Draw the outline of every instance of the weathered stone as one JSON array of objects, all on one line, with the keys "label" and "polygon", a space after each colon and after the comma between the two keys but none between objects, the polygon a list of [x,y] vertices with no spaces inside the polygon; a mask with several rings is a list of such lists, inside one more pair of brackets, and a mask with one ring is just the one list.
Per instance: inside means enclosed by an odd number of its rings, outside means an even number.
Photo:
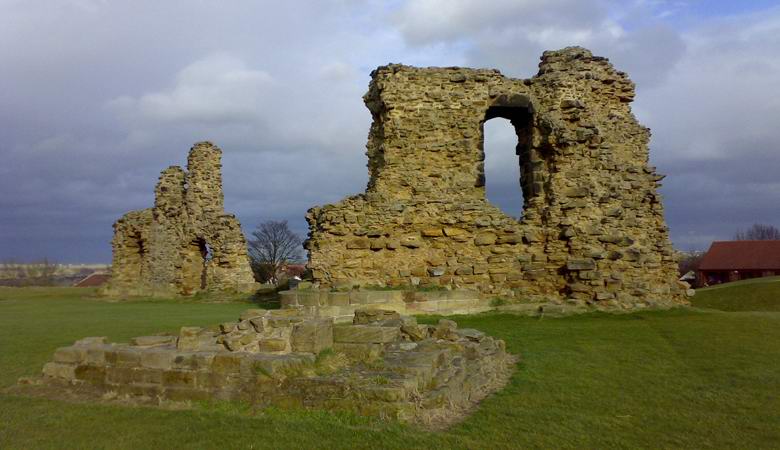
[{"label": "weathered stone", "polygon": [[112,278],[103,293],[114,296],[159,294],[172,295],[191,295],[204,290],[216,291],[249,292],[256,288],[247,253],[246,242],[237,219],[224,211],[221,181],[221,149],[208,142],[198,142],[191,148],[188,159],[188,173],[175,165],[162,172],[155,190],[154,208],[126,213],[114,224]]},{"label": "weathered stone", "polygon": [[[665,296],[675,303],[685,302],[684,289],[675,287],[676,271],[672,258],[662,259],[664,248],[670,245],[653,169],[647,166],[649,132],[634,119],[627,101],[633,96],[634,84],[605,59],[592,56],[586,49],[574,47],[544,53],[536,76],[524,80],[507,78],[495,71],[461,68],[418,68],[394,64],[376,69],[364,101],[374,117],[367,146],[369,181],[366,193],[308,211],[310,266],[317,284],[326,289],[347,278],[366,284],[414,286],[431,282],[456,286],[470,285],[483,293],[520,299],[537,296],[561,300],[568,294],[559,288],[577,280],[597,281],[599,276],[621,272],[654,288],[671,287]],[[485,199],[483,122],[496,117],[510,119],[518,136],[517,150],[524,207],[520,221],[501,212]],[[345,243],[365,229],[380,230],[400,243],[370,252],[346,249]],[[517,257],[516,262],[525,265],[529,254],[544,256],[541,267],[520,271],[488,272],[492,256]],[[446,264],[426,262],[433,249],[448,259]],[[329,232],[337,226],[346,230],[343,238]],[[598,259],[599,274],[581,272],[594,270],[592,260]],[[465,80],[456,84],[445,82],[452,77]],[[624,253],[634,247],[639,253]],[[649,300],[650,293],[637,295]],[[562,238],[568,245],[557,245]]]},{"label": "weathered stone", "polygon": [[74,343],[74,346],[88,346],[105,344],[109,343],[107,337],[103,336],[101,337],[86,337],[79,340]]},{"label": "weathered stone", "polygon": [[373,343],[356,343],[336,342],[333,346],[334,351],[346,354],[349,358],[357,360],[374,360],[380,357],[384,351],[383,344]]},{"label": "weathered stone", "polygon": [[272,338],[265,339],[261,339],[258,343],[259,351],[264,352],[282,352],[286,350],[288,342],[284,339]]},{"label": "weathered stone", "polygon": [[307,352],[316,354],[327,348],[333,347],[333,319],[310,319],[294,325],[291,335],[290,341],[293,352]]},{"label": "weathered stone", "polygon": [[457,340],[458,336],[456,333],[457,328],[457,324],[453,321],[445,319],[440,319],[433,333],[433,337],[438,339],[453,340]]},{"label": "weathered stone", "polygon": [[138,336],[140,337],[135,337],[130,340],[131,345],[142,347],[163,346],[168,345],[172,345],[176,343],[176,336]]},{"label": "weathered stone", "polygon": [[337,343],[387,343],[398,339],[400,332],[399,327],[388,327],[368,325],[352,325],[350,326],[337,326],[333,328],[333,340]]},{"label": "weathered stone", "polygon": [[439,237],[444,235],[442,229],[440,228],[426,228],[421,231],[423,237]]},{"label": "weathered stone", "polygon": [[140,363],[143,367],[155,369],[169,369],[172,367],[176,352],[169,350],[159,349],[145,351],[140,353]]},{"label": "weathered stone", "polygon": [[[249,320],[253,318],[260,317],[264,316],[268,311],[264,309],[255,308],[257,309],[249,309],[242,312],[239,318],[240,321]],[[299,288],[300,290],[300,285]]]},{"label": "weathered stone", "polygon": [[400,315],[396,311],[367,307],[362,308],[356,309],[354,313],[353,324],[367,324],[389,320],[400,319]]},{"label": "weathered stone", "polygon": [[459,329],[455,331],[459,336],[463,337],[471,341],[477,342],[481,342],[485,337],[485,333],[475,329]]},{"label": "weathered stone", "polygon": [[54,362],[51,362],[44,365],[42,372],[44,376],[68,380],[71,380],[75,378],[75,370],[76,366],[71,364],[67,364]]},{"label": "weathered stone", "polygon": [[572,258],[567,261],[566,268],[573,271],[590,270],[595,269],[596,265],[594,260],[590,258]]},{"label": "weathered stone", "polygon": [[251,325],[228,333],[185,327],[178,337],[219,340],[236,346],[237,351],[229,352],[224,349],[183,351],[171,347],[97,343],[60,349],[56,354],[60,360],[77,361],[81,352],[102,351],[107,357],[82,362],[51,362],[45,365],[41,378],[19,380],[25,389],[41,388],[43,394],[56,391],[77,398],[97,398],[152,405],[165,401],[183,402],[215,400],[239,400],[259,405],[304,406],[332,409],[346,408],[355,412],[414,421],[471,410],[478,401],[507,382],[515,359],[506,353],[504,343],[471,329],[458,330],[454,322],[442,319],[437,326],[418,325],[413,317],[400,316],[392,311],[361,309],[354,322],[367,321],[371,324],[346,325],[337,329],[347,342],[333,342],[326,337],[332,320],[307,317],[292,323],[297,311],[275,311],[240,321],[247,324],[256,319],[286,319],[292,327],[264,327],[262,332],[256,332]]},{"label": "weathered stone", "polygon": [[230,333],[236,330],[239,323],[235,322],[226,322],[221,324],[220,325],[220,331],[225,334]]},{"label": "weathered stone", "polygon": [[496,243],[498,237],[495,233],[489,232],[484,232],[477,234],[474,241],[475,245],[480,246],[492,245]]},{"label": "weathered stone", "polygon": [[370,240],[367,238],[356,238],[351,240],[347,244],[347,249],[369,249],[371,244]]},{"label": "weathered stone", "polygon": [[86,355],[86,351],[83,347],[77,346],[73,346],[69,347],[63,347],[56,350],[54,356],[53,360],[58,363],[71,363],[76,364],[80,363],[85,359]]},{"label": "weathered stone", "polygon": [[412,248],[419,248],[422,244],[421,237],[414,235],[406,236],[401,239],[400,244],[405,247]]},{"label": "weathered stone", "polygon": [[199,334],[203,329],[200,327],[181,327],[179,337],[176,343],[177,349],[186,351],[187,350],[195,350],[199,347],[200,343]]}]

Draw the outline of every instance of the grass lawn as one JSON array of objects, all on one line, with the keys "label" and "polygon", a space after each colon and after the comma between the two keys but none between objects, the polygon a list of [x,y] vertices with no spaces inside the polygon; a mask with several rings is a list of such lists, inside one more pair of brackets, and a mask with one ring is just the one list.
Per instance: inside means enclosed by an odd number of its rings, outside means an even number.
[{"label": "grass lawn", "polygon": [[[509,387],[485,400],[477,412],[464,422],[442,432],[428,432],[394,423],[377,422],[348,414],[273,410],[254,413],[245,408],[225,404],[182,411],[59,402],[0,395],[0,449],[65,448],[394,448],[778,448],[780,444],[780,312],[771,311],[729,312],[710,310],[683,310],[614,316],[602,314],[537,319],[504,314],[453,317],[461,326],[478,328],[507,341],[508,349],[523,356]],[[182,325],[207,325],[234,318],[248,303],[205,304],[193,302],[141,301],[110,303],[83,296],[86,291],[75,289],[0,289],[0,388],[12,385],[19,376],[36,375],[58,346],[68,345],[82,336],[105,335],[113,341],[159,331],[175,331]]]},{"label": "grass lawn", "polygon": [[716,309],[726,311],[780,311],[780,277],[775,276],[738,281],[696,290],[696,294],[692,299],[692,305],[699,307]]}]

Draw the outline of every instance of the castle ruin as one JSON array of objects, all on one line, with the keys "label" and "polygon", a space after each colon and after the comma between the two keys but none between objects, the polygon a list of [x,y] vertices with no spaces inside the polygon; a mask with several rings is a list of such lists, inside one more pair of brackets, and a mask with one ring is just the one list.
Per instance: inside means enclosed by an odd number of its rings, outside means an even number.
[{"label": "castle ruin", "polygon": [[195,143],[189,153],[186,173],[181,167],[172,166],[162,171],[156,187],[154,207],[125,214],[114,224],[112,280],[105,292],[109,295],[190,295],[203,291],[251,292],[255,283],[248,257],[246,242],[238,221],[234,215],[225,213],[221,174],[221,149],[209,142]]},{"label": "castle ruin", "polygon": [[[662,177],[648,163],[649,130],[638,123],[629,106],[635,95],[634,84],[606,59],[577,46],[543,53],[537,75],[529,79],[510,79],[496,70],[457,68],[420,68],[393,64],[376,69],[364,100],[373,117],[367,144],[369,180],[366,192],[331,205],[312,208],[307,214],[310,230],[307,247],[315,283],[322,287],[350,285],[391,286],[440,286],[475,289],[486,295],[500,295],[523,300],[558,298],[573,303],[627,308],[657,304],[673,305],[684,301],[685,287],[676,283],[676,264],[657,188]],[[509,119],[515,129],[524,205],[521,220],[508,216],[485,199],[483,123],[495,117]]]}]

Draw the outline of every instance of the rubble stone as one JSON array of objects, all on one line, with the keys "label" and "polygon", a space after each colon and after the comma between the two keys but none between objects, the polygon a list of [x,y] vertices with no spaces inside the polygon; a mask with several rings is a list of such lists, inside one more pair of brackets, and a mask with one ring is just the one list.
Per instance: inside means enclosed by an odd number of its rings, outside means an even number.
[{"label": "rubble stone", "polygon": [[[517,359],[505,352],[505,343],[472,329],[458,330],[455,321],[441,320],[437,326],[419,326],[413,317],[401,316],[397,312],[363,308],[355,315],[354,323],[333,328],[333,320],[308,317],[295,310],[268,311],[251,310],[241,314],[241,318],[279,319],[278,327],[234,329],[213,332],[197,327],[182,327],[178,345],[163,336],[144,336],[132,339],[135,344],[146,342],[146,346],[107,343],[105,339],[85,338],[72,346],[57,349],[53,361],[44,365],[41,378],[20,378],[18,387],[26,392],[39,388],[48,396],[54,391],[69,398],[106,399],[108,394],[117,401],[156,405],[163,401],[184,402],[207,400],[231,400],[248,402],[258,406],[291,404],[322,409],[346,409],[360,414],[399,419],[422,425],[461,418],[486,396],[506,384]],[[199,344],[193,348],[181,349],[183,338]],[[84,357],[92,353],[106,354],[104,359]]]},{"label": "rubble stone", "polygon": [[[660,177],[648,163],[649,130],[637,122],[629,107],[634,95],[634,83],[607,60],[577,46],[543,53],[537,75],[528,79],[511,79],[492,69],[422,68],[393,64],[376,68],[364,100],[373,118],[367,145],[369,180],[365,193],[308,210],[309,236],[306,244],[314,285],[324,289],[342,286],[441,286],[451,289],[477,290],[488,298],[500,296],[521,302],[540,297],[561,301],[571,296],[567,286],[587,279],[577,294],[588,305],[621,310],[651,303],[667,307],[685,303],[685,290],[675,285],[677,270],[657,188]],[[510,217],[485,199],[483,122],[496,117],[509,119],[516,131],[524,211],[520,220]],[[648,288],[605,303],[612,273]],[[369,239],[382,239],[385,245],[372,244]]]},{"label": "rubble stone", "polygon": [[246,242],[236,216],[224,212],[221,174],[221,150],[210,142],[198,142],[190,149],[186,172],[178,166],[171,166],[162,172],[156,187],[154,207],[125,214],[114,224],[112,278],[108,286],[101,291],[106,295],[114,296],[153,295],[157,296],[190,295],[203,291],[250,292],[256,288],[247,253]]}]

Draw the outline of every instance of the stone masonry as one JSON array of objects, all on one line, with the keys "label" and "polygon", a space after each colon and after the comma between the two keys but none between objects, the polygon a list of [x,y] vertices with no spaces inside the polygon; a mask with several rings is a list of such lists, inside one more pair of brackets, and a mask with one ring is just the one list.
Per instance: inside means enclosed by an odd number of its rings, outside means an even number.
[{"label": "stone masonry", "polygon": [[199,142],[192,147],[188,157],[187,172],[177,166],[171,166],[162,172],[156,187],[154,207],[125,214],[114,225],[112,279],[105,291],[106,295],[191,295],[201,291],[221,291],[248,292],[254,289],[255,283],[248,258],[246,243],[238,221],[234,215],[225,213],[221,176],[221,150],[210,142]]},{"label": "stone masonry", "polygon": [[[573,304],[621,308],[662,304],[668,306],[684,302],[685,287],[676,283],[676,263],[657,189],[662,178],[648,163],[649,130],[638,123],[629,108],[636,91],[625,73],[615,70],[608,60],[577,46],[543,53],[538,74],[530,79],[509,79],[496,70],[459,68],[419,68],[393,64],[376,68],[364,100],[373,117],[367,144],[369,180],[366,192],[326,206],[312,208],[307,214],[310,230],[306,245],[315,283],[321,287],[366,286],[436,286],[475,289],[487,296],[499,295],[523,301],[543,298],[565,300]],[[494,117],[509,119],[515,128],[524,206],[521,220],[512,218],[485,200],[483,124]]]},{"label": "stone masonry", "polygon": [[208,328],[182,327],[178,335],[139,336],[125,344],[109,343],[105,337],[83,338],[71,346],[57,349],[51,361],[44,366],[40,377],[19,379],[18,392],[55,398],[117,401],[144,404],[206,400],[241,400],[261,407],[269,405],[349,410],[362,414],[404,420],[424,425],[444,425],[460,418],[484,397],[502,387],[508,380],[517,359],[506,352],[504,342],[473,329],[459,329],[454,321],[440,320],[437,325],[421,325],[412,317],[404,317],[393,311],[364,308],[356,311],[352,323],[334,326],[333,320],[312,318],[295,309],[274,310],[250,309],[241,314],[239,320]]}]

